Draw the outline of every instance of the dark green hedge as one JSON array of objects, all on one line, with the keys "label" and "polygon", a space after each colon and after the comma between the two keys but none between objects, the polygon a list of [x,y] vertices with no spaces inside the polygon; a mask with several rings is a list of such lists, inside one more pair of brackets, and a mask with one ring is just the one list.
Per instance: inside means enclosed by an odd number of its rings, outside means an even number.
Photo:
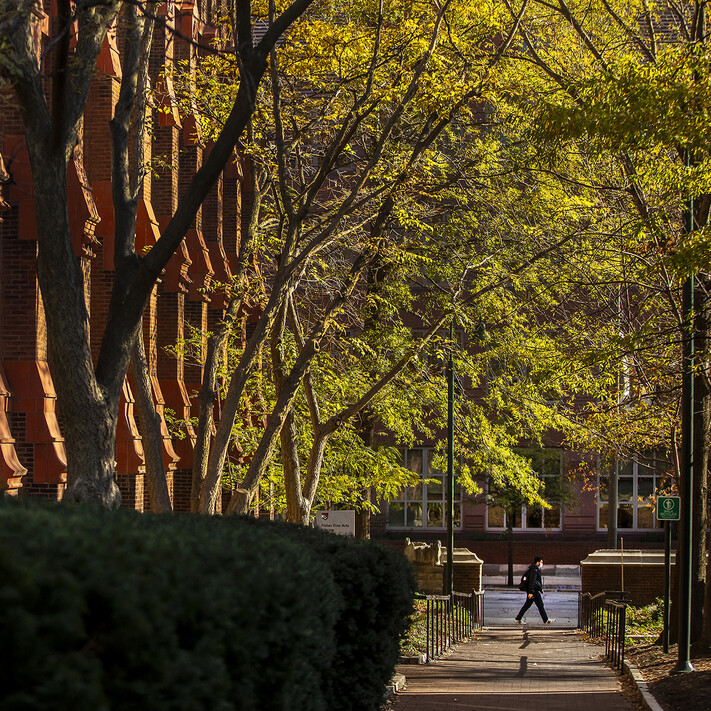
[{"label": "dark green hedge", "polygon": [[166,517],[65,506],[42,507],[4,502],[0,507],[0,640],[3,662],[0,666],[0,708],[15,711],[137,711],[318,710],[327,709],[324,676],[335,656],[334,624],[342,603],[327,564],[302,546],[249,526],[225,525],[222,519],[192,516]]},{"label": "dark green hedge", "polygon": [[400,554],[379,546],[296,526],[227,517],[165,516],[3,500],[0,506],[0,709],[4,711],[169,711],[248,711],[378,709],[398,655],[398,642],[410,610],[414,585],[408,564]]},{"label": "dark green hedge", "polygon": [[377,543],[339,536],[320,530],[284,523],[257,521],[253,518],[241,521],[276,533],[285,538],[302,543],[328,563],[341,596],[341,610],[336,623],[336,655],[326,675],[329,707],[335,711],[375,711],[381,708],[384,689],[390,680],[399,656],[399,646],[413,608],[413,601],[416,585],[410,564],[402,554]]}]

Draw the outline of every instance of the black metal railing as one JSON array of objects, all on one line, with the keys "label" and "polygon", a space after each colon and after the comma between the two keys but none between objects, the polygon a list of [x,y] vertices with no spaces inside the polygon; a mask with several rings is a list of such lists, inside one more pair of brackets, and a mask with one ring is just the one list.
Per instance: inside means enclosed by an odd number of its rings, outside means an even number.
[{"label": "black metal railing", "polygon": [[474,630],[482,628],[484,613],[484,597],[483,591],[475,591],[469,594],[456,592],[446,596],[428,595],[416,595],[416,599],[426,601],[426,662],[441,655],[455,644],[470,636]]},{"label": "black metal railing", "polygon": [[592,637],[599,638],[603,637],[604,627],[604,607],[606,596],[604,592],[594,596],[589,593],[581,593],[579,596],[579,628],[583,630]]},{"label": "black metal railing", "polygon": [[579,597],[579,627],[592,637],[597,639],[604,640],[606,655],[615,668],[620,670],[624,667],[626,616],[627,603],[623,601],[606,600],[607,594],[603,592],[593,596],[589,593],[581,593]]},{"label": "black metal railing", "polygon": [[627,605],[625,602],[606,601],[605,605],[606,609],[605,645],[607,657],[616,668],[622,671],[624,667],[625,643],[626,621],[626,611]]}]

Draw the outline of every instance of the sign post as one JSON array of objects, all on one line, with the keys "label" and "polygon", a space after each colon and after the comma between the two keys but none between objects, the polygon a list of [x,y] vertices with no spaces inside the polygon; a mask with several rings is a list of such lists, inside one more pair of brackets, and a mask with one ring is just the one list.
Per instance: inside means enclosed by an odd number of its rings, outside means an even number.
[{"label": "sign post", "polygon": [[670,573],[671,567],[671,521],[675,521],[680,519],[680,497],[676,496],[665,496],[657,498],[657,521],[664,521],[665,553],[665,567],[663,637],[663,652],[668,654],[669,650],[670,605],[671,579]]}]

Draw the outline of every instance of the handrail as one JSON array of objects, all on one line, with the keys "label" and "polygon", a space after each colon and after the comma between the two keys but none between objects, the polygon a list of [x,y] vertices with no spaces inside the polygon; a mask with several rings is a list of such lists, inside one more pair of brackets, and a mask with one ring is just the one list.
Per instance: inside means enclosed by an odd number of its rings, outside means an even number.
[{"label": "handrail", "polygon": [[603,636],[604,624],[604,605],[606,597],[604,592],[593,596],[589,593],[581,593],[579,596],[579,627],[592,637],[599,638]]},{"label": "handrail", "polygon": [[607,657],[616,668],[622,671],[624,667],[625,645],[626,612],[627,604],[624,602],[608,601],[605,603],[607,615],[607,621],[605,633],[605,644]]},{"label": "handrail", "polygon": [[605,592],[593,596],[589,593],[581,593],[579,597],[579,628],[583,630],[593,638],[604,639],[606,655],[614,667],[620,670],[624,668],[626,614],[627,602],[606,600]]},{"label": "handrail", "polygon": [[483,591],[474,591],[470,593],[454,592],[448,596],[416,594],[415,599],[426,601],[426,661],[436,658],[460,641],[471,635],[474,630],[482,628],[484,613],[484,596]]}]

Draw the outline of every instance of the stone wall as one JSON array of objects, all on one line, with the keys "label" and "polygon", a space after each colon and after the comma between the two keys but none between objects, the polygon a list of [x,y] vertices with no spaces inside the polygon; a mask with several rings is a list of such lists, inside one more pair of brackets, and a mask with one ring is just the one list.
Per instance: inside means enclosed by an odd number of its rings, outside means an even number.
[{"label": "stone wall", "polygon": [[[422,542],[412,542],[407,538],[404,553],[411,564],[420,593],[432,595],[444,595],[446,584],[446,549],[442,547],[439,541],[430,544]],[[483,562],[473,553],[466,549],[454,549],[454,558],[453,585],[456,592],[470,593],[474,590],[478,591],[482,590],[482,570]]]}]

